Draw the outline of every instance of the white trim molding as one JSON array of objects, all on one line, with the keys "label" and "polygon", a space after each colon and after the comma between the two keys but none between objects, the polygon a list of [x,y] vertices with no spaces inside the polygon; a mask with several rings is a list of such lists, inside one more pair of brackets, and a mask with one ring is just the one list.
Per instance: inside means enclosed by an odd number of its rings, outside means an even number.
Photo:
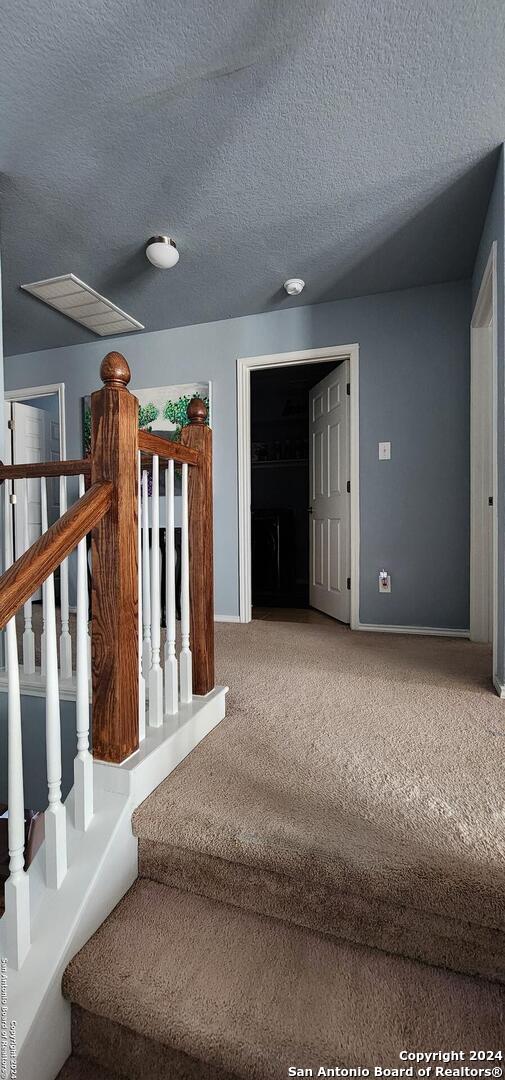
[{"label": "white trim molding", "polygon": [[239,615],[221,615],[215,614],[214,618],[214,622],[219,623],[240,623],[241,620]]},{"label": "white trim molding", "polygon": [[359,623],[353,628],[360,631],[370,632],[419,635],[424,636],[437,636],[461,638],[469,638],[470,634],[469,629],[459,629],[413,626],[392,625],[380,624],[369,624]]},{"label": "white trim molding", "polygon": [[254,370],[321,362],[333,360],[337,363],[348,358],[350,362],[350,458],[351,506],[351,629],[357,628],[359,619],[359,556],[360,534],[359,501],[359,344],[332,346],[325,348],[238,358],[237,365],[238,484],[239,580],[239,622],[250,623],[252,616],[251,563],[251,435],[250,412],[250,373]]},{"label": "white trim molding", "polygon": [[36,387],[22,387],[4,391],[4,397],[5,401],[23,401],[33,398],[50,396],[54,394],[58,395],[59,420],[60,434],[60,460],[66,460],[66,431],[65,408],[65,382],[53,384],[47,384]]},{"label": "white trim molding", "polygon": [[497,675],[493,675],[493,684],[498,697],[501,698],[505,698],[505,685],[498,679]]}]

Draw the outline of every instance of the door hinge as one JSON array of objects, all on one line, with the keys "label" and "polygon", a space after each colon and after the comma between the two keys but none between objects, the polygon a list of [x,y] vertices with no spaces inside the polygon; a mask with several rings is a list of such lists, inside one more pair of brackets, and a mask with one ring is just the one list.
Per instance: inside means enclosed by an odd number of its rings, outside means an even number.
[{"label": "door hinge", "polygon": [[492,507],[493,505],[493,496],[489,496],[488,501],[488,505]]},{"label": "door hinge", "polygon": [[350,590],[351,588],[351,577],[348,577],[347,580],[347,589]]},{"label": "door hinge", "polygon": [[351,483],[349,479],[347,482],[347,493],[350,493],[351,489]]},{"label": "door hinge", "polygon": [[13,419],[10,419],[7,425],[9,430],[14,431],[15,427],[15,423]]},{"label": "door hinge", "polygon": [[347,383],[346,386],[346,392],[349,397],[350,395],[350,389],[351,391],[350,383]]}]

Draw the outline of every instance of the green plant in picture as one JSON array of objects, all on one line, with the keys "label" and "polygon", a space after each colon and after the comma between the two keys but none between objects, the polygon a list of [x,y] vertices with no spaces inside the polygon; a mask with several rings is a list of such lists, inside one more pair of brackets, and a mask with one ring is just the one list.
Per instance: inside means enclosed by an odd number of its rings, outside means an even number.
[{"label": "green plant in picture", "polygon": [[[183,427],[187,425],[188,421],[188,407],[194,395],[183,395],[175,401],[169,400],[166,402],[163,410],[163,417],[176,425],[176,431],[170,434],[174,441],[179,441]],[[209,408],[209,398],[205,395],[202,399],[207,407],[207,416],[206,423],[209,424],[209,418],[208,414]]]},{"label": "green plant in picture", "polygon": [[144,405],[139,405],[139,415],[138,422],[139,428],[144,428],[153,423],[159,417],[159,411],[155,405],[151,402]]}]

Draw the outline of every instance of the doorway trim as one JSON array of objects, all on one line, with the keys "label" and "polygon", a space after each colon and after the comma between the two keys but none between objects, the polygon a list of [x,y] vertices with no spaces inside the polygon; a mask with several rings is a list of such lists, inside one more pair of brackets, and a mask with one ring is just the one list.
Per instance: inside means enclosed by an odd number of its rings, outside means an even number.
[{"label": "doorway trim", "polygon": [[4,397],[5,401],[22,401],[34,398],[50,396],[54,394],[58,395],[59,426],[60,434],[60,460],[66,460],[66,436],[65,413],[65,384],[62,382],[54,384],[48,384],[36,387],[22,387],[4,391]]},{"label": "doorway trim", "polygon": [[350,345],[238,358],[237,363],[238,485],[239,588],[239,619],[242,624],[252,620],[252,567],[250,510],[251,506],[251,470],[250,373],[255,370],[335,360],[335,363],[346,359],[350,360],[350,470],[351,492],[350,518],[351,538],[351,570],[350,629],[359,629],[359,557],[360,535],[359,500],[359,344]]},{"label": "doorway trim", "polygon": [[[493,648],[492,671],[493,683],[499,696],[505,696],[505,690],[497,676],[498,580],[497,462],[497,387],[498,383],[497,334],[497,244],[493,241],[489,254],[472,315],[470,337],[471,377],[471,414],[473,413],[474,393],[472,373],[482,356],[482,336],[480,330],[492,327],[492,482],[493,510],[492,524],[493,544],[492,579],[493,625]],[[481,569],[484,559],[482,548],[482,531],[479,527],[479,509],[477,500],[473,497],[474,485],[474,471],[480,448],[477,427],[472,421],[470,433],[470,587],[471,604],[470,609],[470,639],[479,639],[484,615],[484,607]]]}]

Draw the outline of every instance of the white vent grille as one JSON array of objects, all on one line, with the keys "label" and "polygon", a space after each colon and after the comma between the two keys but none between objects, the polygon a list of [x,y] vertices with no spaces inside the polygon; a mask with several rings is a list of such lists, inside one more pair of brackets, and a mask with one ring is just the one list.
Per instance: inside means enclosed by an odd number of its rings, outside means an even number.
[{"label": "white vent grille", "polygon": [[100,336],[115,335],[145,328],[142,324],[72,274],[68,274],[21,286],[25,290],[55,309]]}]

